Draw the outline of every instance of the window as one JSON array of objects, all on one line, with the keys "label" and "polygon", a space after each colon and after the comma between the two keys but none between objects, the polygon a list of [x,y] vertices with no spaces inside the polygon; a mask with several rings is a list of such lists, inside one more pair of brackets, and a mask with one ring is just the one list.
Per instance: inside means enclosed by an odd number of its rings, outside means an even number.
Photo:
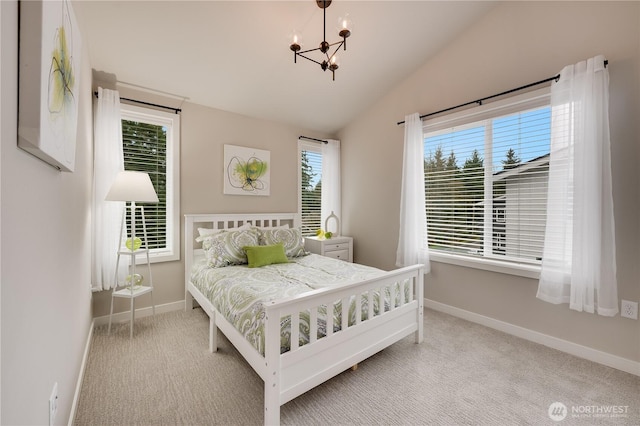
[{"label": "window", "polygon": [[[123,143],[125,170],[142,171],[149,174],[159,199],[159,203],[139,203],[144,206],[147,229],[148,245],[152,262],[179,260],[179,134],[180,117],[176,114],[122,104],[121,108]],[[135,228],[142,229],[141,221]]]},{"label": "window", "polygon": [[431,253],[442,253],[485,261],[503,261],[519,264],[540,265],[545,228],[551,117],[549,103],[548,88],[425,122],[424,126],[425,170],[425,193],[429,247]]},{"label": "window", "polygon": [[322,163],[322,148],[320,144],[311,142],[299,141],[299,158],[300,164],[299,211],[301,212],[302,228],[302,234],[305,236],[315,235],[316,230],[322,228],[321,219]]}]

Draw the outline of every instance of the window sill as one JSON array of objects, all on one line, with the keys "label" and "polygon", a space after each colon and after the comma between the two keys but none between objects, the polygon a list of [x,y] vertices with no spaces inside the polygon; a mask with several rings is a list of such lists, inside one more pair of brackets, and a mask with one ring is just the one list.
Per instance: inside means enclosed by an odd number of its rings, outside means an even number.
[{"label": "window sill", "polygon": [[490,259],[473,258],[446,253],[430,251],[429,254],[431,261],[450,264],[472,268],[513,275],[534,279],[538,279],[540,274],[540,265],[518,264]]},{"label": "window sill", "polygon": [[[180,260],[180,257],[178,253],[169,251],[151,251],[149,254],[149,260],[151,264],[158,263],[174,261]],[[146,264],[146,256],[136,256],[136,265]]]}]

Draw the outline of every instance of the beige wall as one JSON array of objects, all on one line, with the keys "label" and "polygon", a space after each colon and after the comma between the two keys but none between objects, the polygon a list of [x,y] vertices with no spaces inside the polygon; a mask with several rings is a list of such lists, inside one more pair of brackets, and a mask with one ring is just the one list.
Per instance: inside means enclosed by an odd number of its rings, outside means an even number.
[{"label": "beige wall", "polygon": [[39,425],[49,424],[48,401],[55,381],[59,386],[56,424],[67,424],[91,323],[90,261],[91,129],[91,70],[87,51],[82,52],[82,67],[78,74],[81,79],[76,164],[74,173],[62,173],[17,147],[18,10],[17,1],[1,1],[1,96],[1,207],[1,321],[1,424],[14,425],[22,424]]},{"label": "beige wall", "polygon": [[[494,9],[339,133],[342,142],[343,186],[343,232],[354,237],[356,261],[388,269],[394,268],[399,221],[399,197],[403,142],[403,127],[395,124],[412,112],[427,113],[490,95],[557,74],[565,66],[602,53],[610,61],[610,114],[617,249],[617,268],[620,298],[638,301],[640,297],[638,212],[640,207],[639,175],[640,57],[640,2],[505,2]],[[553,305],[535,299],[537,280],[432,262],[432,273],[426,277],[426,297],[435,301],[566,340],[628,359],[640,361],[640,322],[618,317],[608,318],[572,311],[565,305]]]},{"label": "beige wall", "polygon": [[[180,214],[197,213],[296,212],[298,207],[297,188],[297,138],[301,135],[320,138],[326,136],[302,129],[278,124],[187,102],[181,106],[181,201]],[[256,148],[270,151],[271,165],[271,187],[270,196],[223,195],[223,148],[225,144]],[[154,302],[158,305],[184,300],[184,243],[181,244],[181,261],[153,264],[152,269],[154,281]],[[109,314],[110,292],[94,293],[94,315],[98,317]],[[143,93],[122,91],[121,96],[178,107],[179,102]],[[127,301],[115,300],[114,312],[129,311]],[[148,306],[147,300],[141,298],[136,307]],[[181,230],[181,243],[184,237]]]}]

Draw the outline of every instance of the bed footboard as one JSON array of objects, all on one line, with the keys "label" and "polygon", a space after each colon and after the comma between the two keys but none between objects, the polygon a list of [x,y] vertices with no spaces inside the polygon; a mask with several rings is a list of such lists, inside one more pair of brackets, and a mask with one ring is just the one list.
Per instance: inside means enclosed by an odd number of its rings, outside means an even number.
[{"label": "bed footboard", "polygon": [[[417,344],[423,342],[423,280],[424,270],[421,264],[388,272],[379,277],[334,288],[318,290],[288,299],[271,302],[265,308],[266,317],[265,322],[265,424],[279,424],[280,406],[412,333]],[[318,318],[323,307],[328,313],[339,301],[342,309],[341,324],[333,324],[331,314],[324,318],[327,322],[325,332],[318,337]],[[280,323],[283,318],[291,318],[291,346],[287,352],[280,354]],[[310,316],[310,342],[303,345],[298,344],[300,317],[303,313]],[[392,302],[387,305],[380,300],[378,312],[374,311],[374,304],[369,302],[363,313],[362,301],[386,297]],[[348,310],[355,304],[355,320],[350,324]]]}]

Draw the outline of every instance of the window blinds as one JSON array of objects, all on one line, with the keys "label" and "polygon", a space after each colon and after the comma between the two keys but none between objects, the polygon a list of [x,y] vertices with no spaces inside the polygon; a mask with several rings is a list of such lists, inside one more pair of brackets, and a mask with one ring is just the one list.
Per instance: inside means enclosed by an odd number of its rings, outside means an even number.
[{"label": "window blinds", "polygon": [[322,228],[321,221],[322,161],[322,156],[321,152],[309,149],[303,149],[301,152],[301,209],[302,233],[304,236],[315,235],[316,230]]},{"label": "window blinds", "polygon": [[547,96],[527,95],[498,104],[476,109],[471,113],[462,112],[438,121],[425,123],[425,195],[430,249],[463,255],[524,263],[540,263],[545,228],[551,116]]},{"label": "window blinds", "polygon": [[[138,203],[144,206],[148,243],[148,249],[157,249],[167,247],[167,229],[166,225],[167,215],[167,166],[166,162],[167,156],[167,128],[161,125],[122,119],[124,162],[125,170],[148,172],[159,199],[159,203]],[[143,225],[140,217],[135,229],[141,230]],[[128,232],[130,229],[130,217],[127,221]]]}]

